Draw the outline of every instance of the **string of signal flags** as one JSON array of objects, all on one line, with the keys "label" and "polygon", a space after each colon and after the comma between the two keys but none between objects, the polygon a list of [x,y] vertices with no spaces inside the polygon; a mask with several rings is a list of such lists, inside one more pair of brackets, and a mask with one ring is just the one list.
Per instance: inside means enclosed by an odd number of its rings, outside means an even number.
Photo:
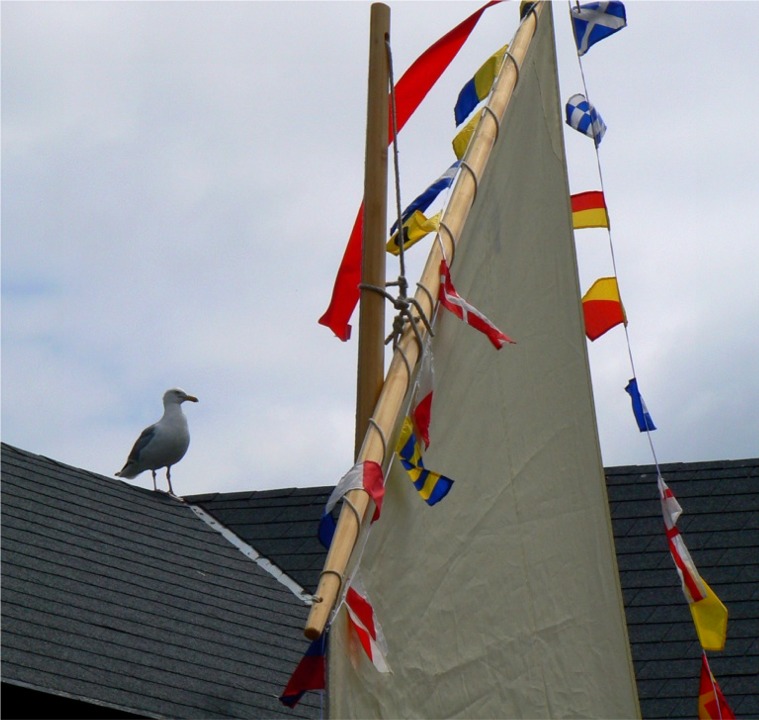
[{"label": "string of signal flags", "polygon": [[[626,8],[619,0],[569,5],[584,93],[571,96],[565,106],[567,125],[593,140],[601,188],[570,195],[573,230],[602,227],[607,229],[614,275],[597,279],[581,298],[586,335],[591,343],[618,325],[624,325],[632,376],[626,387],[639,431],[647,433],[657,473],[657,483],[668,546],[688,603],[702,651],[698,707],[698,720],[735,718],[708,665],[706,651],[723,650],[726,641],[727,609],[699,574],[676,524],[683,510],[660,473],[650,432],[656,429],[638,388],[625,312],[620,293],[598,149],[608,129],[601,116],[589,100],[581,59],[594,45],[626,27]],[[400,223],[393,224],[386,251],[397,255],[440,227],[442,211],[428,218],[424,213],[443,191],[450,190],[482,114],[473,112],[488,99],[508,51],[507,44],[491,55],[463,87],[453,108],[456,126],[464,125],[451,142],[457,160],[401,213]],[[429,445],[429,428],[434,382],[431,351],[427,342],[415,388],[413,408],[405,421],[396,453],[423,501],[432,506],[446,497],[453,486],[453,480],[424,468],[421,450]],[[505,0],[491,0],[430,46],[409,68],[394,87],[397,132],[404,125],[459,51],[486,10]],[[330,304],[319,321],[345,342],[350,338],[350,319],[359,300],[363,211],[361,204],[336,277]],[[384,639],[372,605],[358,577],[351,578],[342,600],[347,606],[349,623],[359,639],[360,645],[378,672],[389,672]],[[381,466],[368,461],[354,465],[337,485],[327,503],[319,528],[319,538],[328,548],[334,531],[333,507],[351,489],[362,487],[374,499],[376,510],[371,522],[379,519],[384,488]],[[307,690],[324,690],[328,628],[320,638],[311,643],[279,699],[286,705],[293,708]],[[496,350],[513,341],[455,291],[444,259],[441,264],[440,304],[489,338]],[[520,19],[524,19],[536,3],[520,2]],[[392,124],[388,131],[388,145],[395,139]]]},{"label": "string of signal flags", "polygon": [[633,411],[639,431],[647,433],[657,475],[657,483],[668,547],[680,579],[683,593],[688,604],[702,651],[698,706],[698,720],[717,719],[725,720],[735,717],[709,667],[706,651],[722,651],[726,643],[728,610],[699,573],[676,524],[683,511],[661,474],[651,435],[656,428],[639,391],[627,325],[627,317],[620,297],[609,216],[603,190],[603,180],[598,149],[607,129],[601,116],[589,100],[581,59],[593,45],[626,27],[626,11],[623,2],[611,1],[569,6],[585,94],[574,94],[566,103],[566,124],[593,139],[601,189],[571,195],[572,224],[575,230],[592,227],[607,228],[614,276],[597,279],[582,297],[583,311],[587,337],[593,341],[618,324],[624,325],[632,376],[624,390],[630,395]]}]

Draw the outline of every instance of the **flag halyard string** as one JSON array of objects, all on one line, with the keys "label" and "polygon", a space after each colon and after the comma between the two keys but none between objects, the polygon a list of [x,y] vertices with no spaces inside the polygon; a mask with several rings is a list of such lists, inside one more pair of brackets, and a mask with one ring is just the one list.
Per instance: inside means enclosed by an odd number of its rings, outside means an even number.
[{"label": "flag halyard string", "polygon": [[[649,417],[644,424],[645,431],[657,477],[657,483],[664,483],[651,432],[654,428]],[[628,325],[624,323],[625,338],[632,377],[637,385],[637,375]],[[607,215],[608,222],[607,229],[610,255],[614,276],[619,285],[616,257],[611,229],[611,222]],[[594,149],[598,175],[601,191],[605,198],[605,188],[599,150],[599,143],[594,141]],[[582,59],[583,54],[578,44],[578,63],[585,97],[590,105],[590,99]],[[722,719],[722,707],[718,698],[716,682],[713,676],[709,670],[709,681],[716,701],[717,717]],[[706,651],[702,644],[702,655],[704,663],[708,666]],[[570,23],[572,16],[572,3],[569,2]],[[575,0],[575,6],[580,9],[579,0]],[[677,572],[682,572],[679,566]],[[671,538],[668,532],[668,540]]]},{"label": "flag halyard string", "polygon": [[[386,282],[384,288],[364,283],[359,283],[359,288],[374,291],[384,296],[393,306],[397,313],[393,321],[392,331],[385,341],[386,345],[391,342],[394,350],[398,349],[400,339],[408,324],[411,328],[421,349],[424,343],[419,328],[419,322],[423,324],[430,335],[434,334],[429,319],[416,298],[408,296],[408,281],[406,277],[405,256],[405,246],[406,242],[401,201],[400,169],[398,143],[397,112],[392,54],[390,39],[386,35],[385,42],[387,56],[390,102],[390,115],[392,127],[392,152],[394,172],[395,196],[398,232],[400,237],[398,245],[399,271],[397,280]],[[387,287],[398,287],[398,294],[394,296],[388,292]]]}]

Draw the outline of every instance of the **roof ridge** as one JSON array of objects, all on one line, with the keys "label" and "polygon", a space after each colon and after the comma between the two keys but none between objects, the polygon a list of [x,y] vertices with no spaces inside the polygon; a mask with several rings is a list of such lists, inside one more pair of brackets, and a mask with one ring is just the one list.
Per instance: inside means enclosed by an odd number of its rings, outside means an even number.
[{"label": "roof ridge", "polygon": [[306,605],[313,605],[314,597],[310,593],[268,558],[259,553],[254,547],[247,543],[229,528],[199,506],[187,502],[191,510],[205,523],[220,534],[231,544],[281,584],[289,590]]}]

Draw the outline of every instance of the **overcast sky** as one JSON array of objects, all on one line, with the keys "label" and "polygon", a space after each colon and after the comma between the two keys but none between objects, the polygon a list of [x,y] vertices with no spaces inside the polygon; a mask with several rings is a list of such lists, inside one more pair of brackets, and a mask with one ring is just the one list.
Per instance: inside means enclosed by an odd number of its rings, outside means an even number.
[{"label": "overcast sky", "polygon": [[[160,418],[162,391],[178,385],[201,399],[185,406],[193,436],[190,451],[172,474],[178,494],[332,484],[353,464],[356,341],[342,343],[316,321],[328,305],[332,284],[362,195],[369,2],[2,2],[2,430],[4,442],[109,476],[121,467],[140,429]],[[589,95],[609,127],[599,152],[618,272],[638,382],[658,430],[651,435],[660,462],[756,457],[759,452],[759,214],[757,126],[759,95],[756,55],[759,2],[647,2],[627,0],[628,27],[594,47],[582,59]],[[460,88],[487,57],[511,38],[519,20],[517,1],[489,8],[456,60],[400,135],[402,198],[408,203],[452,162],[453,104]],[[588,346],[604,464],[650,464],[648,439],[637,431],[624,388],[631,374],[624,330],[619,326]],[[396,79],[424,49],[481,5],[477,2],[392,2],[391,33]],[[607,234],[599,229],[576,232],[582,289],[612,270]],[[566,130],[571,192],[599,188],[593,141]],[[555,3],[563,99],[583,90],[565,3]],[[151,488],[150,472],[131,482]],[[414,251],[426,256],[429,239]]]}]

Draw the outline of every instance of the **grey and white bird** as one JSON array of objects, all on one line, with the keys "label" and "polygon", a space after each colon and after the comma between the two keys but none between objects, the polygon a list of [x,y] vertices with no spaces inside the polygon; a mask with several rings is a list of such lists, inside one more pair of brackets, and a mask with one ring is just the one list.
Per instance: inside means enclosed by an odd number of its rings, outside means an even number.
[{"label": "grey and white bird", "polygon": [[151,470],[156,491],[156,470],[165,466],[169,492],[173,495],[170,473],[171,466],[179,462],[185,455],[189,446],[190,438],[187,420],[180,406],[185,401],[198,402],[197,398],[178,388],[166,390],[163,396],[164,413],[159,421],[143,430],[133,447],[123,468],[114,475],[132,480],[146,470]]}]

